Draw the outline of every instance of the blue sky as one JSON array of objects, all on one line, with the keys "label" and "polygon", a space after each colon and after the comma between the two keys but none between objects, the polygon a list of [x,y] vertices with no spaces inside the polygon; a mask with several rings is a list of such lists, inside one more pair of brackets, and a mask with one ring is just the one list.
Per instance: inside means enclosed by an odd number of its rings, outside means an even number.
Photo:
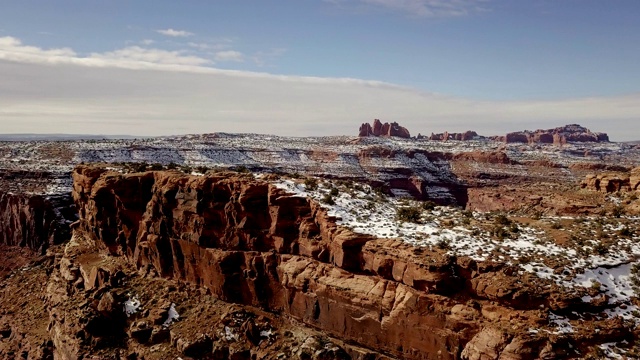
[{"label": "blue sky", "polygon": [[[107,77],[105,68],[137,70],[150,64],[162,65],[162,86],[171,87],[171,78],[203,68],[240,71],[224,73],[229,76],[265,73],[287,78],[358,79],[393,84],[416,93],[469,103],[475,101],[464,114],[452,113],[433,120],[440,126],[458,115],[461,129],[468,116],[475,114],[472,123],[484,124],[472,109],[493,104],[509,106],[581,101],[587,99],[619,101],[640,94],[640,2],[632,0],[508,0],[380,0],[180,1],[155,0],[151,1],[38,1],[5,1],[0,12],[0,39],[5,39],[4,58],[0,49],[0,72],[4,64],[7,75],[19,63],[32,67],[55,62],[55,66],[94,66],[94,77]],[[568,120],[592,122],[619,119],[640,139],[636,110],[615,108],[625,105],[609,103],[614,111],[593,116],[569,115],[570,109],[548,113],[539,112],[541,123]],[[56,96],[42,92],[40,76],[33,83],[33,95],[26,86],[21,91],[23,101],[41,102]],[[326,116],[335,116],[346,105],[327,101],[321,107],[332,111]],[[362,116],[354,116],[354,123],[378,114],[362,108]],[[383,114],[410,122],[411,114]],[[535,125],[534,116],[528,122],[513,116],[511,122]],[[429,118],[428,111],[416,108],[412,115]],[[502,128],[508,128],[504,118],[493,117],[494,128],[502,121]],[[17,56],[21,53],[39,52],[36,59]],[[491,122],[489,110],[481,110],[483,122]],[[138,109],[128,110],[135,115],[145,111],[141,102]],[[76,86],[89,86],[86,77],[78,80]],[[315,113],[320,104],[310,104],[306,109]],[[18,96],[7,87],[1,94]],[[141,88],[134,93],[144,95],[150,89]],[[171,96],[194,98],[185,92]],[[349,113],[357,112],[358,108],[350,104]],[[295,116],[304,116],[304,109],[298,109]],[[514,108],[513,114],[528,112]],[[372,100],[363,96],[362,104]],[[236,81],[226,86],[240,86]]]}]

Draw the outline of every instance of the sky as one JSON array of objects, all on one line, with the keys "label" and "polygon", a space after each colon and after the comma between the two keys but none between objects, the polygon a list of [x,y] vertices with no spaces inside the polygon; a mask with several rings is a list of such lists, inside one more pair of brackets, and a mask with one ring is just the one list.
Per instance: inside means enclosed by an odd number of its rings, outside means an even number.
[{"label": "sky", "polygon": [[486,135],[578,123],[597,131],[607,132],[614,141],[640,140],[640,3],[636,0],[266,0],[225,1],[203,0],[104,1],[100,0],[15,1],[3,0],[0,13],[0,133],[49,133],[159,135],[218,132],[249,132],[299,136],[322,135],[355,135],[360,124],[377,118],[406,126],[413,133],[474,130]]}]

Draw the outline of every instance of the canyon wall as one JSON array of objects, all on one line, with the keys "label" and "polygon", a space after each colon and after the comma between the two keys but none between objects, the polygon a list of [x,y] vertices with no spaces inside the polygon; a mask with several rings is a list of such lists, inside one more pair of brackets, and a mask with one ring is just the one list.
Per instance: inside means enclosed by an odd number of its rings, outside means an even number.
[{"label": "canyon wall", "polygon": [[[396,240],[378,239],[342,228],[315,202],[288,194],[266,181],[256,179],[250,174],[222,173],[204,176],[189,176],[176,172],[150,172],[124,175],[96,167],[80,166],[74,172],[73,194],[80,216],[75,231],[105,246],[112,255],[127,257],[140,268],[151,267],[164,277],[179,279],[209,289],[213,295],[225,301],[254,306],[295,319],[335,337],[397,358],[410,359],[529,359],[556,354],[562,346],[557,338],[526,332],[530,327],[548,322],[547,313],[540,310],[550,308],[560,312],[589,307],[578,298],[555,293],[541,281],[520,276],[512,266],[492,263],[478,263],[468,258],[457,258],[446,254],[446,250],[416,248]],[[85,273],[99,274],[108,279],[109,271],[105,269],[86,269]]]},{"label": "canyon wall", "polygon": [[69,223],[75,218],[71,196],[67,195],[50,196],[35,194],[15,194],[11,192],[0,191],[0,245],[28,247],[33,250],[43,252],[51,245],[61,243],[70,237]]}]

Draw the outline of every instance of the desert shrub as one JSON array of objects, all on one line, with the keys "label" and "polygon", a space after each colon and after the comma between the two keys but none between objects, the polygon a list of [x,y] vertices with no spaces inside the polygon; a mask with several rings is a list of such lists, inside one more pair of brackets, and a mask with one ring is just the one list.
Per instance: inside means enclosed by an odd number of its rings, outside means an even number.
[{"label": "desert shrub", "polygon": [[560,229],[562,228],[562,224],[559,222],[555,222],[551,224],[550,228],[553,229]]},{"label": "desert shrub", "polygon": [[335,187],[332,187],[329,193],[332,196],[338,196],[339,194],[339,189]]},{"label": "desert shrub", "polygon": [[419,223],[422,212],[420,208],[413,206],[404,207],[398,208],[396,213],[397,219],[401,221],[408,222]]},{"label": "desert shrub", "polygon": [[640,286],[640,264],[636,263],[631,267],[630,274],[630,278],[636,294],[638,294]]},{"label": "desert shrub", "polygon": [[499,214],[494,217],[494,222],[497,226],[498,225],[506,226],[511,224],[511,220],[509,220],[506,216],[502,214]]},{"label": "desert shrub", "polygon": [[170,162],[167,166],[166,168],[169,170],[173,170],[177,168],[179,166],[176,163],[172,162]]},{"label": "desert shrub", "polygon": [[206,166],[199,166],[196,168],[197,172],[204,174],[210,169]]},{"label": "desert shrub", "polygon": [[241,166],[237,166],[233,169],[235,172],[242,173],[247,173],[251,172],[246,166],[240,165]]},{"label": "desert shrub", "polygon": [[491,232],[492,232],[493,236],[500,240],[505,240],[503,239],[509,238],[510,234],[509,233],[504,227],[498,225],[494,227]]},{"label": "desert shrub", "polygon": [[517,224],[515,223],[511,223],[511,225],[509,227],[509,231],[514,234],[516,234],[520,232],[520,230]]},{"label": "desert shrub", "polygon": [[451,246],[448,239],[440,239],[436,244],[437,248],[441,249],[442,250],[448,250],[452,247]]},{"label": "desert shrub", "polygon": [[626,226],[619,230],[618,230],[617,234],[622,237],[629,237],[633,236],[633,231],[628,227]]},{"label": "desert shrub", "polygon": [[335,204],[335,200],[333,198],[330,194],[325,194],[321,201],[326,204],[330,205],[334,205]]},{"label": "desert shrub", "polygon": [[131,168],[133,172],[143,172],[147,170],[147,166],[148,166],[146,162],[142,162],[138,163],[133,163],[131,164]]},{"label": "desert shrub", "polygon": [[624,215],[624,208],[618,205],[612,209],[612,216],[619,218],[623,215]]},{"label": "desert shrub", "polygon": [[422,208],[425,210],[434,210],[437,204],[432,201],[428,200],[422,203]]},{"label": "desert shrub", "polygon": [[308,190],[312,191],[316,190],[318,186],[318,182],[317,179],[313,178],[306,178],[304,182],[305,188]]},{"label": "desert shrub", "polygon": [[183,172],[187,174],[191,174],[193,170],[190,166],[183,166],[182,169]]},{"label": "desert shrub", "polygon": [[468,218],[473,218],[473,212],[469,210],[463,210],[461,213],[463,217]]},{"label": "desert shrub", "polygon": [[606,255],[608,252],[608,247],[601,243],[599,243],[593,247],[595,248],[593,249],[595,253],[602,256],[602,255]]},{"label": "desert shrub", "polygon": [[163,165],[159,163],[154,163],[150,165],[150,170],[156,171],[163,170]]}]

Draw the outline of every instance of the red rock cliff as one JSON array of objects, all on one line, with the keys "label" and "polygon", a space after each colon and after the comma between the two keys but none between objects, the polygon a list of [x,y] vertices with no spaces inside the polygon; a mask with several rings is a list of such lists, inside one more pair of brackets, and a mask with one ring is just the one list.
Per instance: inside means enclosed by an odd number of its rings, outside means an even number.
[{"label": "red rock cliff", "polygon": [[123,175],[98,168],[81,166],[75,170],[73,195],[80,214],[79,224],[75,231],[105,244],[113,255],[125,255],[140,267],[151,266],[164,276],[177,278],[210,289],[214,295],[225,301],[255,306],[290,317],[352,343],[403,359],[530,359],[554,355],[559,346],[556,338],[526,332],[531,325],[548,321],[541,307],[562,310],[583,302],[578,298],[551,296],[549,288],[525,281],[510,266],[495,264],[478,264],[467,258],[456,258],[435,250],[431,252],[414,248],[399,241],[376,239],[341,228],[315,203],[307,199],[293,196],[248,174],[223,173],[201,177],[189,176],[176,172],[152,172]]}]

